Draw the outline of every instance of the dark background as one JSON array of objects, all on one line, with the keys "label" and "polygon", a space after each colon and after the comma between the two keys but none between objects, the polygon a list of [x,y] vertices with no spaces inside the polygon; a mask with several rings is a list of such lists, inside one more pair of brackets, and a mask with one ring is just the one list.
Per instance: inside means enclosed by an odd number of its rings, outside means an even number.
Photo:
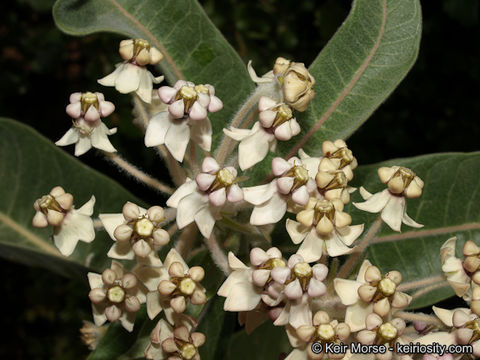
[{"label": "dark background", "polygon": [[[424,26],[419,58],[410,73],[393,94],[348,141],[361,165],[397,157],[405,157],[438,152],[478,150],[480,130],[479,118],[480,106],[478,89],[480,76],[479,55],[479,0],[423,1]],[[106,74],[108,65],[119,61],[117,50],[120,37],[106,34],[77,38],[65,35],[55,28],[51,14],[52,0],[18,0],[0,2],[0,114],[29,124],[53,141],[57,141],[69,127],[69,120],[64,111],[70,93],[75,91],[100,90],[117,105],[117,110],[108,123],[111,127],[118,124],[121,135],[116,137],[115,146],[132,161],[140,163],[154,175],[165,180],[165,170],[144,146],[142,134],[133,126],[128,96],[121,96],[112,89],[99,87],[95,81]],[[86,286],[47,272],[0,260],[0,270],[3,281],[3,299],[2,326],[7,331],[0,342],[0,359],[82,359],[89,353],[78,339],[82,319],[92,320]],[[205,10],[245,61],[253,59],[257,73],[267,72],[278,55],[310,64],[347,15],[352,2],[344,0],[293,1],[287,0],[202,0]],[[90,165],[108,172],[129,188],[138,189],[135,193],[146,200],[155,195],[146,189],[139,189],[90,151],[81,159]],[[125,149],[136,149],[127,154]]]}]

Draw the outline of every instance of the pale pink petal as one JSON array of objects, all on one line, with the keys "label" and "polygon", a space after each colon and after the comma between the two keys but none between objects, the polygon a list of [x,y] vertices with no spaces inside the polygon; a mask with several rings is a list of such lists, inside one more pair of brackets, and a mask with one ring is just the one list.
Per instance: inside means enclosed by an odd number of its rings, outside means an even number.
[{"label": "pale pink petal", "polygon": [[80,101],[72,103],[66,106],[66,113],[71,117],[74,119],[81,117],[81,105]]},{"label": "pale pink petal", "polygon": [[208,111],[214,113],[212,112],[216,112],[222,109],[223,107],[223,103],[219,98],[215,96],[211,96],[210,99],[210,103],[208,106]]},{"label": "pale pink petal", "polygon": [[165,136],[172,122],[167,111],[158,113],[151,118],[146,130],[144,143],[146,147],[151,147],[161,145],[165,143]]},{"label": "pale pink petal", "polygon": [[277,105],[277,102],[274,100],[266,96],[261,96],[258,103],[258,110],[260,111],[264,111]]},{"label": "pale pink petal", "polygon": [[295,118],[293,118],[288,122],[290,126],[290,131],[291,129],[292,136],[296,136],[297,135],[301,132],[301,128],[299,124],[298,123]]},{"label": "pale pink petal", "polygon": [[207,191],[216,179],[216,175],[211,174],[207,173],[199,173],[196,177],[196,182],[199,189],[203,191]]},{"label": "pale pink petal", "polygon": [[323,264],[315,264],[312,268],[313,273],[313,277],[318,280],[321,281],[325,280],[328,274],[329,269],[328,268],[328,267]]},{"label": "pale pink petal", "polygon": [[282,175],[292,168],[292,164],[282,158],[278,157],[275,157],[272,161],[272,171],[275,176],[280,176]]},{"label": "pale pink petal", "polygon": [[294,178],[292,177],[281,177],[277,179],[277,184],[279,193],[284,194],[289,194],[294,183]]},{"label": "pale pink petal", "polygon": [[210,97],[208,94],[201,92],[196,94],[198,95],[198,97],[197,101],[202,107],[207,108],[210,102]]},{"label": "pale pink petal", "polygon": [[167,86],[163,86],[158,89],[158,93],[161,100],[163,102],[166,104],[170,104],[173,100],[177,93],[177,89]]},{"label": "pale pink petal", "polygon": [[228,201],[232,203],[240,201],[244,199],[243,191],[239,186],[238,184],[234,184],[230,186],[227,192],[227,197]]},{"label": "pale pink petal", "polygon": [[69,98],[69,102],[73,104],[73,103],[80,102],[82,93],[80,92],[74,92],[76,93],[72,93]]},{"label": "pale pink petal", "polygon": [[106,117],[113,113],[113,112],[115,109],[115,107],[113,103],[109,101],[100,101],[99,105],[99,109],[102,117]]},{"label": "pale pink petal", "polygon": [[306,186],[301,186],[301,187],[292,192],[292,200],[299,205],[301,205],[305,206],[308,202],[310,197]]},{"label": "pale pink petal", "polygon": [[281,284],[284,284],[289,278],[291,274],[291,272],[290,268],[286,267],[276,267],[272,269],[271,274],[273,280]]},{"label": "pale pink petal", "polygon": [[223,206],[225,204],[226,200],[226,192],[225,188],[219,188],[221,189],[212,192],[208,195],[210,203],[213,205],[217,207]]},{"label": "pale pink petal", "polygon": [[292,135],[291,129],[289,125],[289,122],[286,122],[275,128],[274,134],[277,139],[282,141],[286,141],[290,140],[293,134]]},{"label": "pale pink petal", "polygon": [[285,199],[278,194],[274,193],[270,199],[266,202],[261,205],[255,207],[251,214],[250,221],[251,225],[259,225],[272,224],[280,221],[285,214],[287,206]]},{"label": "pale pink petal", "polygon": [[191,120],[197,121],[204,120],[207,116],[207,110],[201,105],[200,105],[196,100],[190,109],[189,116]]},{"label": "pale pink petal", "polygon": [[303,296],[303,292],[302,288],[298,279],[295,279],[295,280],[287,285],[286,286],[284,290],[284,294],[290,299],[299,299]]},{"label": "pale pink petal", "polygon": [[182,99],[179,99],[168,106],[168,110],[172,117],[175,119],[183,118],[184,114],[184,103]]},{"label": "pale pink petal", "polygon": [[211,157],[206,157],[203,161],[201,166],[202,172],[209,173],[213,174],[214,173],[218,172],[220,170],[220,166],[219,165],[215,159]]},{"label": "pale pink petal", "polygon": [[259,120],[261,124],[264,128],[270,128],[273,124],[276,117],[277,112],[270,110],[263,110],[265,111],[260,111],[259,116]]},{"label": "pale pink petal", "polygon": [[308,290],[308,294],[311,298],[315,298],[321,296],[322,296],[326,293],[327,289],[324,283],[314,278],[313,278],[309,280]]},{"label": "pale pink petal", "polygon": [[95,107],[96,106],[90,106],[84,116],[85,121],[94,122],[100,119],[100,115],[98,111]]}]

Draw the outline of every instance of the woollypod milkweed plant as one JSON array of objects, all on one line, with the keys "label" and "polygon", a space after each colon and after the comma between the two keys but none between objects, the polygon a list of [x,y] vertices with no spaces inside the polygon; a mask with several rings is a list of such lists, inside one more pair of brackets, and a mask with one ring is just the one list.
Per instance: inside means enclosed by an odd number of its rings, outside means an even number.
[{"label": "woollypod milkweed plant", "polygon": [[[89,280],[90,291],[84,296],[92,305],[92,317],[80,331],[92,351],[88,359],[278,359],[284,354],[288,360],[339,359],[474,359],[480,357],[480,247],[475,243],[479,230],[476,174],[480,168],[480,154],[432,154],[367,165],[359,164],[346,141],[403,79],[418,56],[422,12],[418,0],[355,0],[348,18],[310,66],[297,59],[275,58],[268,73],[258,74],[253,63],[244,64],[194,1],[58,0],[53,10],[58,28],[75,36],[105,30],[125,35],[118,48],[118,61],[102,79],[92,79],[91,88],[65,95],[64,135],[53,144],[22,124],[6,119],[0,121],[2,142],[22,147],[34,143],[38,151],[7,157],[6,168],[20,168],[21,178],[8,173],[4,183],[24,189],[20,198],[1,204],[0,219],[5,229],[0,241],[17,259],[33,255],[30,263]],[[132,99],[134,123],[144,131],[144,143],[168,169],[173,187],[156,179],[129,162],[115,148],[116,129],[107,126],[116,106],[99,91],[109,86]],[[79,157],[94,150],[141,183],[159,192],[146,204],[117,183],[66,154],[61,147]],[[451,310],[432,306],[454,294],[465,301],[464,307]],[[12,203],[20,211],[2,207]],[[39,180],[33,185],[27,182],[30,177]]]}]

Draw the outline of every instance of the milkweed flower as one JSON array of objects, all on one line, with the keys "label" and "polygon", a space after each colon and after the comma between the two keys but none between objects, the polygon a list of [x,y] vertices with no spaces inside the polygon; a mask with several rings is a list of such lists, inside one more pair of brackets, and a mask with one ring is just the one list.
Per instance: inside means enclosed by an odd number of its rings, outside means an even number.
[{"label": "milkweed flower", "polygon": [[409,169],[404,167],[396,166],[390,167],[382,167],[378,169],[378,175],[381,181],[387,185],[387,189],[373,195],[361,187],[359,192],[366,201],[362,203],[353,203],[356,208],[373,213],[381,212],[381,218],[386,223],[395,231],[400,232],[402,222],[410,227],[420,228],[424,226],[419,224],[410,218],[406,212],[406,202],[405,198],[417,198],[421,196],[424,182]]},{"label": "milkweed flower", "polygon": [[32,221],[33,227],[40,227],[53,226],[53,240],[55,245],[64,256],[70,256],[73,252],[79,240],[89,243],[93,241],[95,237],[95,233],[93,221],[91,218],[96,197],[92,196],[88,202],[78,209],[73,206],[73,198],[72,194],[68,193],[60,186],[56,186],[51,190],[49,194],[43,196],[35,201],[33,206],[36,211],[35,215]]},{"label": "milkweed flower", "polygon": [[124,63],[118,64],[114,72],[97,81],[103,86],[114,86],[119,92],[124,94],[134,92],[146,103],[150,103],[152,97],[153,83],[158,84],[163,80],[164,76],[155,77],[147,70],[146,65],[154,65],[161,61],[163,56],[159,50],[149,44],[149,42],[143,39],[129,39],[120,41],[119,51],[120,55],[124,59]]},{"label": "milkweed flower", "polygon": [[79,156],[84,154],[92,147],[98,148],[107,152],[116,152],[116,150],[110,142],[108,136],[116,133],[116,128],[108,129],[105,124],[101,121],[101,118],[108,116],[114,111],[115,107],[111,102],[105,101],[104,97],[102,93],[90,93],[92,92],[81,93],[77,92],[70,95],[70,103],[66,108],[67,114],[72,117],[72,126],[62,138],[55,143],[58,146],[65,146],[75,144],[75,156]]}]

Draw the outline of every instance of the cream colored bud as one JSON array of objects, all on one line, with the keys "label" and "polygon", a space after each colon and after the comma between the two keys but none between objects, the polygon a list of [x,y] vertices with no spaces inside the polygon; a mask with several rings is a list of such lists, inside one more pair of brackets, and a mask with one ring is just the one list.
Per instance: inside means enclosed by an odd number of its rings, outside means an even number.
[{"label": "cream colored bud", "polygon": [[65,190],[60,186],[57,186],[53,188],[52,189],[49,193],[51,195],[56,198],[57,197],[61,196],[61,195],[65,194]]},{"label": "cream colored bud", "polygon": [[297,278],[307,278],[312,276],[313,272],[311,267],[308,263],[304,262],[300,262],[296,264],[295,264],[293,268],[293,272]]},{"label": "cream colored bud", "polygon": [[69,193],[65,193],[61,195],[55,197],[55,199],[64,210],[70,210],[73,205],[73,195]]},{"label": "cream colored bud", "polygon": [[150,63],[150,54],[148,49],[144,48],[138,53],[138,54],[135,59],[136,64],[140,66],[144,66]]},{"label": "cream colored bud", "polygon": [[469,240],[466,242],[465,243],[463,249],[463,255],[467,257],[468,256],[472,256],[477,255],[480,253],[480,249],[473,241]]},{"label": "cream colored bud", "polygon": [[317,174],[315,178],[317,186],[322,189],[328,185],[334,178],[335,176],[332,174],[328,172],[322,171],[318,171]]},{"label": "cream colored bud", "polygon": [[128,312],[137,312],[140,308],[141,305],[139,299],[135,296],[129,296],[125,301],[125,310]]},{"label": "cream colored bud", "polygon": [[152,234],[153,238],[154,245],[159,246],[163,246],[169,243],[170,239],[170,236],[167,231],[163,230],[165,229],[157,228],[159,229],[155,229]]},{"label": "cream colored bud", "polygon": [[364,284],[365,285],[361,285],[358,289],[358,294],[360,298],[363,301],[368,303],[371,302],[376,292],[376,287]]},{"label": "cream colored bud", "polygon": [[132,248],[136,256],[143,258],[147,257],[151,252],[152,250],[150,246],[145,240],[142,239],[138,241],[132,246]]},{"label": "cream colored bud", "polygon": [[403,180],[401,176],[396,176],[394,177],[388,181],[387,185],[390,192],[394,194],[401,194],[405,189]]},{"label": "cream colored bud", "polygon": [[178,351],[179,350],[173,338],[166,338],[161,344],[162,350],[166,353],[174,353]]},{"label": "cream colored bud", "polygon": [[184,326],[179,326],[181,327],[177,327],[174,331],[174,337],[184,342],[189,342],[190,340],[190,333],[188,329]]},{"label": "cream colored bud", "polygon": [[114,322],[118,320],[120,317],[122,313],[121,309],[115,305],[111,305],[105,309],[105,315],[110,322]]},{"label": "cream colored bud", "polygon": [[463,264],[464,268],[469,272],[471,273],[476,272],[480,265],[480,259],[476,257],[472,256],[470,256],[466,258]]},{"label": "cream colored bud", "polygon": [[125,61],[129,61],[134,55],[134,43],[132,39],[127,39],[129,40],[124,40],[120,42],[119,53],[120,55]]},{"label": "cream colored bud", "polygon": [[131,227],[125,224],[123,224],[114,229],[114,236],[117,241],[122,242],[130,240],[133,231]]},{"label": "cream colored bud", "polygon": [[35,227],[40,228],[48,226],[48,222],[46,216],[41,212],[39,211],[38,210],[32,220],[32,225]]},{"label": "cream colored bud", "polygon": [[97,304],[102,302],[105,300],[106,294],[104,290],[100,288],[93,288],[89,293],[89,295],[88,295],[92,303]]},{"label": "cream colored bud", "polygon": [[202,281],[205,275],[205,272],[203,268],[199,266],[195,266],[191,268],[190,268],[188,272],[193,281],[198,282]]},{"label": "cream colored bud", "polygon": [[398,286],[402,281],[402,276],[400,272],[395,270],[391,271],[390,271],[384,276],[387,278],[391,280]]},{"label": "cream colored bud", "polygon": [[170,300],[170,305],[175,312],[178,313],[182,313],[185,311],[186,307],[186,302],[184,297],[182,296],[178,296]]},{"label": "cream colored bud", "polygon": [[411,296],[406,294],[402,292],[395,292],[391,303],[392,307],[400,309],[407,307],[411,301]]},{"label": "cream colored bud", "polygon": [[163,59],[163,55],[157,48],[153,47],[151,47],[150,50],[150,58],[151,56],[150,63],[152,65],[154,65],[161,61]]},{"label": "cream colored bud", "polygon": [[470,305],[471,311],[478,316],[480,316],[480,300],[473,300]]},{"label": "cream colored bud", "polygon": [[122,280],[122,287],[126,289],[131,289],[135,287],[138,283],[137,279],[135,275],[131,273],[127,273],[123,275]]},{"label": "cream colored bud", "polygon": [[48,209],[47,212],[47,220],[50,225],[55,226],[60,226],[62,223],[64,219],[64,214],[60,212],[54,210]]},{"label": "cream colored bud", "polygon": [[380,270],[375,266],[369,266],[367,269],[366,273],[365,271],[365,281],[370,282],[377,282],[381,280],[382,276]]},{"label": "cream colored bud", "polygon": [[[407,187],[404,192],[404,195],[409,198],[417,198],[421,196],[422,192],[422,188],[413,180]],[[417,178],[416,176],[415,180]]]},{"label": "cream colored bud", "polygon": [[323,311],[317,311],[314,316],[313,319],[313,324],[316,326],[322,324],[326,324],[330,323],[330,318],[327,312]]},{"label": "cream colored bud", "polygon": [[104,284],[111,285],[114,283],[117,278],[116,274],[113,270],[109,269],[106,269],[102,274],[102,280]]},{"label": "cream colored bud", "polygon": [[375,329],[380,326],[383,322],[382,318],[378,315],[374,313],[371,313],[366,317],[365,324],[368,330],[372,330]]},{"label": "cream colored bud", "polygon": [[159,223],[165,220],[165,213],[163,208],[159,206],[152,206],[154,207],[150,207],[147,212],[148,218],[152,221],[156,223]]},{"label": "cream colored bud", "polygon": [[139,207],[135,204],[130,202],[127,202],[123,207],[122,212],[124,217],[127,221],[136,220],[140,215],[140,211]]},{"label": "cream colored bud", "polygon": [[177,286],[172,282],[167,280],[162,280],[159,284],[158,286],[158,290],[161,295],[166,296],[170,295],[176,288]]},{"label": "cream colored bud", "polygon": [[339,323],[335,328],[336,333],[339,340],[342,341],[346,340],[350,335],[351,331],[349,325],[348,325],[345,323]]},{"label": "cream colored bud", "polygon": [[392,177],[395,173],[396,172],[396,168],[392,167],[381,167],[377,170],[378,176],[381,182],[386,184]]},{"label": "cream colored bud", "polygon": [[305,111],[314,96],[314,92],[312,88],[315,82],[313,78],[302,63],[292,63],[285,72],[283,82],[283,89],[282,87],[285,102],[296,110],[301,111]]},{"label": "cream colored bud", "polygon": [[170,266],[168,270],[170,277],[179,278],[184,276],[185,274],[185,270],[183,265],[179,262],[173,262]]},{"label": "cream colored bud", "polygon": [[291,63],[291,61],[286,59],[282,57],[278,57],[275,62],[273,69],[273,73],[280,76],[283,75],[288,68]]},{"label": "cream colored bud", "polygon": [[191,297],[190,298],[191,303],[195,305],[201,305],[205,303],[207,299],[206,300],[206,295],[204,291],[200,289],[197,288],[193,293]]},{"label": "cream colored bud", "polygon": [[194,346],[198,348],[204,344],[206,340],[206,338],[204,334],[199,332],[194,332],[191,334],[191,338]]},{"label": "cream colored bud", "polygon": [[374,302],[373,310],[374,312],[382,317],[386,316],[390,311],[390,303],[388,300],[388,298],[384,298],[375,303]]},{"label": "cream colored bud", "polygon": [[305,342],[309,342],[311,339],[316,330],[314,326],[306,325],[304,325],[297,328],[296,331],[298,337]]},{"label": "cream colored bud", "polygon": [[335,226],[339,228],[347,226],[351,224],[352,220],[351,216],[347,213],[340,211],[336,211],[335,214]]},{"label": "cream colored bud", "polygon": [[480,287],[476,286],[474,286],[472,292],[472,299],[475,300],[480,300]]},{"label": "cream colored bud", "polygon": [[472,276],[472,280],[475,284],[480,285],[480,271],[476,271]]},{"label": "cream colored bud", "polygon": [[365,344],[373,344],[376,338],[376,332],[367,330],[362,330],[357,334],[357,338],[360,343]]},{"label": "cream colored bud", "polygon": [[317,224],[316,227],[317,232],[322,235],[327,235],[331,233],[334,229],[334,225],[331,221],[330,219],[329,219],[325,216],[323,216]]},{"label": "cream colored bud", "polygon": [[313,223],[315,211],[312,209],[308,210],[304,210],[299,212],[296,217],[297,221],[301,223],[303,225],[307,227],[311,226]]}]

